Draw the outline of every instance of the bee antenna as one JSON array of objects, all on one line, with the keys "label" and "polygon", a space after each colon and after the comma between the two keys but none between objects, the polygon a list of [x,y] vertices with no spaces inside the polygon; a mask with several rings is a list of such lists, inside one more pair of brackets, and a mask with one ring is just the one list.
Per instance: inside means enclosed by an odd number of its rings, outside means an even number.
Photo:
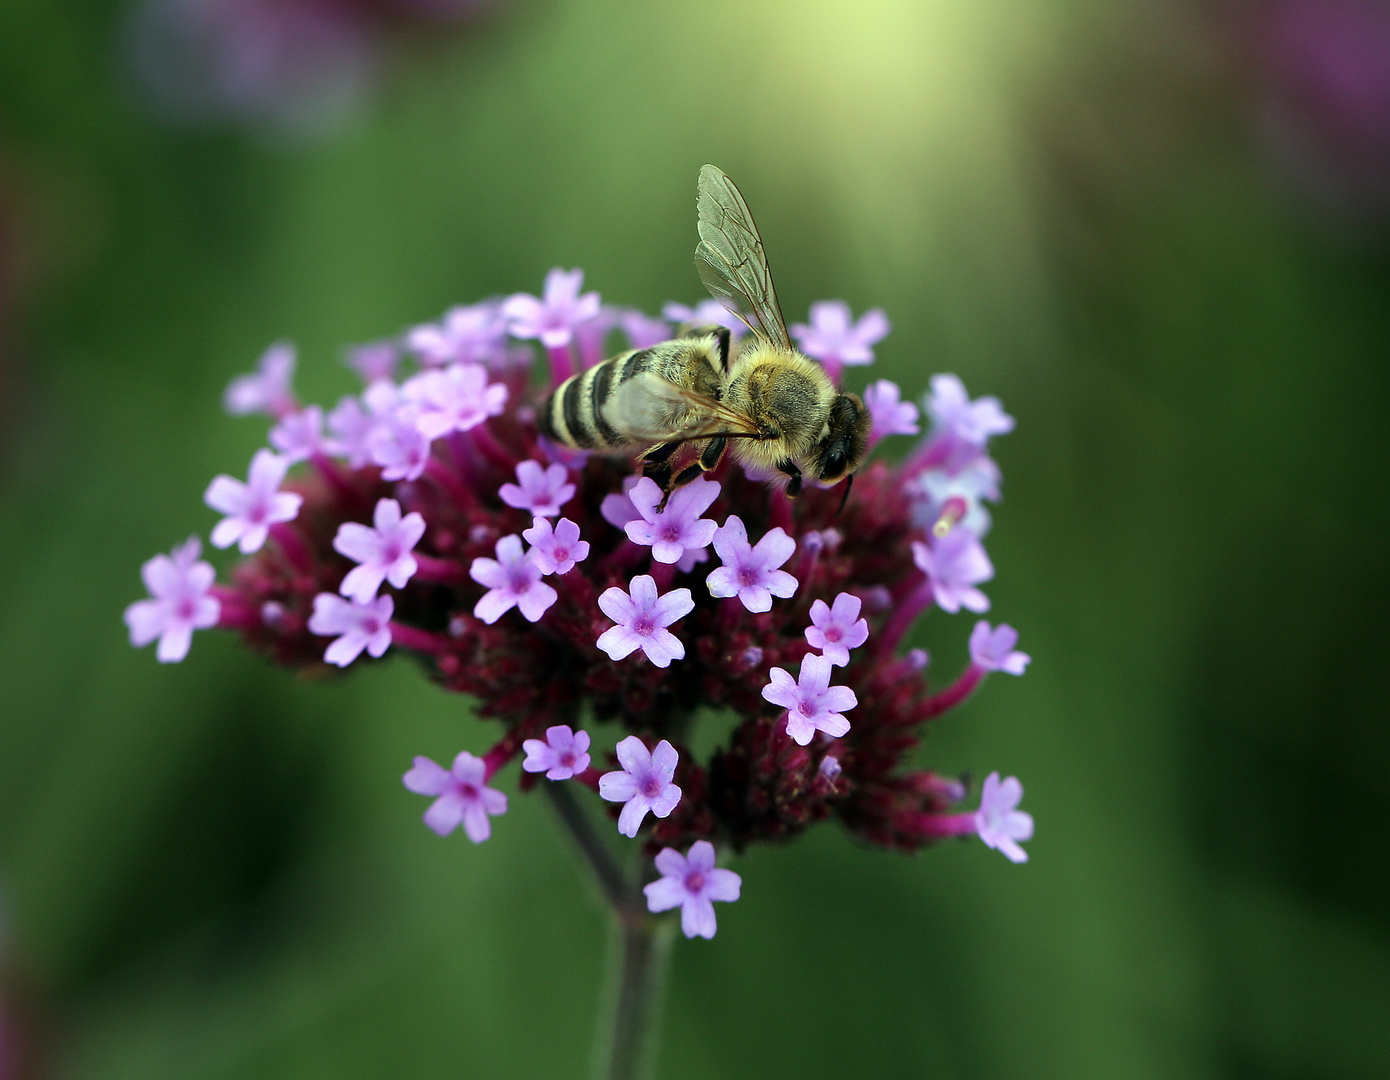
[{"label": "bee antenna", "polygon": [[845,489],[839,506],[836,512],[837,517],[843,512],[851,491],[854,479],[854,474],[850,473],[846,479],[845,484]]}]

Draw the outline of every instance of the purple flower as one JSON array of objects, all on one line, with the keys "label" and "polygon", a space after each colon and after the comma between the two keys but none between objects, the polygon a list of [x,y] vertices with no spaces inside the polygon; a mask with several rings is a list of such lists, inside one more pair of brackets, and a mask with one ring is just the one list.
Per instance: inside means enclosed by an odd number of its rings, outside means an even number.
[{"label": "purple flower", "polygon": [[550,517],[560,514],[562,506],[574,496],[577,487],[569,481],[569,473],[563,465],[552,464],[544,468],[534,460],[526,460],[517,464],[515,469],[518,484],[506,483],[499,488],[499,496],[508,506],[531,511],[535,516]]},{"label": "purple flower", "polygon": [[453,431],[467,431],[504,410],[508,395],[508,388],[502,383],[488,384],[488,371],[482,365],[471,363],[458,363],[441,370],[433,369],[421,372],[405,382],[401,388],[402,397],[416,406],[414,421],[421,434],[431,440]]},{"label": "purple flower", "polygon": [[370,441],[379,419],[365,410],[355,397],[343,397],[335,408],[328,414],[326,425],[331,436],[324,441],[323,448],[327,453],[346,459],[349,466],[354,469],[360,468],[371,460]]},{"label": "purple flower", "polygon": [[654,665],[665,669],[673,660],[685,657],[685,648],[679,639],[665,628],[693,610],[694,602],[689,588],[676,589],[659,598],[654,579],[649,575],[640,575],[632,579],[629,593],[617,587],[608,588],[598,599],[599,608],[617,624],[600,635],[595,644],[615,661],[621,660],[639,648]]},{"label": "purple flower", "polygon": [[872,417],[871,443],[891,435],[915,435],[919,433],[919,410],[915,404],[901,401],[900,387],[888,380],[879,380],[868,386],[862,398]]},{"label": "purple flower", "polygon": [[788,330],[805,355],[821,361],[833,379],[837,380],[844,367],[871,364],[874,359],[873,346],[889,333],[890,325],[883,311],[877,308],[865,312],[857,322],[852,322],[850,308],[843,300],[813,302],[810,311],[811,324],[793,324]]},{"label": "purple flower", "polygon": [[989,599],[974,585],[990,580],[994,573],[993,567],[982,545],[971,531],[958,525],[943,537],[932,539],[930,543],[914,541],[912,546],[915,563],[928,577],[935,602],[945,611],[955,613],[963,607],[976,612],[983,612],[989,609]]},{"label": "purple flower", "polygon": [[696,326],[708,325],[721,326],[731,330],[731,340],[737,341],[748,332],[748,328],[741,318],[732,312],[720,301],[710,298],[698,302],[694,308],[669,301],[662,309],[663,316],[671,322]]},{"label": "purple flower", "polygon": [[804,630],[805,640],[814,648],[818,648],[832,666],[847,667],[850,658],[849,650],[863,645],[868,638],[869,630],[867,620],[860,617],[862,602],[860,597],[842,591],[836,597],[832,607],[819,599],[813,602],[810,612],[813,625]]},{"label": "purple flower", "polygon": [[909,478],[903,487],[911,502],[913,521],[917,527],[939,534],[959,526],[966,528],[978,538],[987,534],[992,524],[991,515],[982,503],[985,499],[998,501],[1000,477],[998,466],[984,453],[974,453],[970,464],[956,471],[932,468],[926,469]]},{"label": "purple flower", "polygon": [[732,902],[740,899],[741,877],[732,871],[715,867],[715,848],[709,841],[699,840],[692,844],[686,856],[682,856],[675,848],[665,848],[655,856],[656,869],[664,876],[644,887],[650,912],[657,913],[680,907],[682,931],[687,938],[701,937],[709,939],[715,935],[717,922],[711,901]]},{"label": "purple flower", "polygon": [[711,594],[717,597],[738,597],[749,612],[765,612],[771,609],[773,596],[787,598],[793,595],[798,585],[797,578],[779,569],[795,552],[796,542],[778,526],[765,533],[756,546],[749,546],[745,525],[739,517],[730,514],[724,525],[715,530],[713,544],[724,565],[708,574],[707,584]]},{"label": "purple flower", "polygon": [[822,656],[807,655],[802,661],[798,680],[793,680],[790,674],[780,667],[772,667],[769,673],[771,681],[762,689],[762,696],[770,702],[787,709],[787,733],[799,745],[808,745],[819,729],[834,738],[843,737],[851,728],[842,712],[855,707],[858,702],[854,691],[847,686],[829,686],[832,669],[830,660]]},{"label": "purple flower", "polygon": [[285,414],[280,421],[269,433],[269,443],[291,463],[305,460],[319,452],[323,445],[323,415],[320,406],[312,405],[303,409]]},{"label": "purple flower", "polygon": [[653,318],[636,309],[621,309],[618,316],[618,323],[629,340],[630,346],[635,349],[643,349],[667,340],[671,339],[671,329],[666,320]]},{"label": "purple flower", "polygon": [[688,550],[703,550],[713,539],[717,526],[716,521],[699,517],[720,494],[720,483],[700,477],[673,492],[664,510],[657,509],[663,497],[662,489],[650,477],[642,477],[629,493],[629,498],[641,517],[626,524],[625,531],[634,543],[652,546],[652,557],[657,563],[676,564]]},{"label": "purple flower", "polygon": [[557,348],[570,344],[575,326],[598,316],[601,304],[599,294],[595,292],[580,294],[584,275],[580,268],[568,272],[555,267],[547,274],[543,298],[539,299],[530,294],[518,293],[508,298],[503,304],[502,313],[508,321],[508,328],[512,336],[523,339],[539,339],[546,348]]},{"label": "purple flower", "polygon": [[415,756],[413,767],[403,777],[404,786],[413,793],[437,797],[423,816],[424,823],[441,837],[448,835],[461,824],[468,838],[476,844],[487,840],[491,834],[490,816],[505,814],[508,805],[506,794],[486,786],[486,766],[483,760],[467,752],[461,752],[455,759],[451,770],[446,770],[428,757]]},{"label": "purple flower", "polygon": [[394,611],[394,600],[389,594],[378,597],[365,604],[351,601],[330,593],[320,593],[315,597],[313,613],[308,621],[308,630],[321,637],[339,635],[328,647],[324,655],[324,661],[342,667],[349,665],[365,650],[374,658],[380,658],[391,644],[390,620]]},{"label": "purple flower", "polygon": [[346,364],[361,376],[364,382],[369,385],[377,381],[393,379],[401,357],[400,348],[394,341],[380,341],[349,347],[346,353]]},{"label": "purple flower", "polygon": [[1031,814],[1016,809],[1023,795],[1023,788],[1019,780],[1012,776],[1000,781],[999,772],[990,772],[983,785],[980,806],[974,816],[975,828],[981,840],[989,847],[1000,851],[1014,863],[1026,862],[1029,856],[1017,843],[1031,839],[1035,827]]},{"label": "purple flower", "polygon": [[573,731],[567,724],[547,728],[545,741],[530,739],[523,741],[523,748],[527,756],[522,765],[524,771],[533,773],[545,772],[548,779],[557,781],[568,779],[577,774],[582,773],[589,767],[590,757],[587,751],[590,745],[590,735],[584,731]]},{"label": "purple flower", "polygon": [[277,342],[269,347],[261,357],[255,373],[238,377],[230,383],[224,395],[224,409],[234,415],[261,413],[280,417],[294,410],[297,405],[290,385],[296,361],[296,349],[288,342]]},{"label": "purple flower", "polygon": [[974,628],[969,641],[971,659],[976,666],[986,671],[1002,671],[1020,677],[1032,659],[1028,654],[1015,650],[1019,635],[1017,631],[1007,624],[1002,624],[992,631],[987,621],[981,619]]},{"label": "purple flower", "polygon": [[926,403],[927,410],[936,425],[956,438],[977,448],[983,448],[992,435],[1009,433],[1016,423],[1012,417],[1004,413],[998,398],[987,396],[971,401],[962,381],[953,374],[940,374],[931,379],[931,393]]},{"label": "purple flower", "polygon": [[495,548],[497,560],[481,557],[474,559],[469,572],[473,580],[488,587],[489,591],[476,603],[472,614],[488,624],[494,623],[515,605],[527,621],[535,623],[556,602],[558,595],[554,589],[541,581],[542,573],[540,567],[523,548],[520,536],[508,535],[498,540]]},{"label": "purple flower", "polygon": [[391,481],[418,479],[424,472],[430,456],[430,438],[421,432],[417,424],[417,411],[411,406],[398,406],[375,423],[367,437],[371,461],[382,468],[382,478]]},{"label": "purple flower", "polygon": [[341,594],[365,604],[373,600],[384,579],[397,588],[402,588],[417,569],[417,562],[411,553],[425,532],[426,526],[422,515],[415,511],[403,517],[397,500],[383,498],[378,501],[374,513],[374,528],[355,522],[341,523],[333,542],[333,549],[360,564],[345,576],[339,588]]},{"label": "purple flower", "polygon": [[188,654],[193,630],[208,628],[217,624],[220,616],[220,602],[208,594],[215,579],[214,569],[209,563],[199,560],[202,545],[195,535],[167,555],[160,554],[143,564],[140,574],[152,598],[131,603],[124,611],[124,620],[129,629],[130,643],[136,647],[143,647],[158,638],[157,659],[164,663],[181,661]]},{"label": "purple flower", "polygon": [[833,784],[841,774],[843,770],[838,758],[832,755],[826,755],[822,760],[819,766],[819,772],[824,778]]},{"label": "purple flower", "polygon": [[407,334],[407,344],[426,366],[438,367],[456,363],[494,365],[503,349],[508,325],[497,302],[485,302],[473,305],[454,307],[447,312],[439,324],[426,324],[415,327]]},{"label": "purple flower", "polygon": [[547,518],[535,517],[531,528],[524,531],[521,535],[531,546],[529,553],[543,575],[568,573],[576,564],[586,559],[590,548],[589,543],[580,539],[579,526],[565,517],[553,526]]},{"label": "purple flower", "polygon": [[659,819],[667,817],[681,800],[681,789],[672,782],[679,755],[670,742],[662,739],[650,753],[640,738],[630,734],[616,745],[616,754],[622,769],[604,774],[599,781],[599,795],[609,802],[625,802],[618,821],[619,833],[634,838],[649,810]]},{"label": "purple flower", "polygon": [[615,527],[624,530],[629,522],[640,520],[642,516],[633,504],[630,495],[640,478],[633,476],[624,477],[622,492],[608,494],[601,500],[600,512],[604,519]]},{"label": "purple flower", "polygon": [[222,474],[214,478],[204,495],[205,504],[226,515],[212,530],[211,541],[219,550],[238,542],[242,553],[247,554],[257,551],[264,545],[270,525],[294,520],[304,499],[298,494],[278,491],[290,462],[263,448],[253,456],[246,483]]}]

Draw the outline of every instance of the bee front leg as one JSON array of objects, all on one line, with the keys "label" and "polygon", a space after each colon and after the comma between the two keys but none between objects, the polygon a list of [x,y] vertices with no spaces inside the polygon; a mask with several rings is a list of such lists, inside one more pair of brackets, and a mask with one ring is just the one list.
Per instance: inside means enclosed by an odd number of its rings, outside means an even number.
[{"label": "bee front leg", "polygon": [[797,497],[802,489],[802,472],[795,462],[788,459],[778,464],[777,468],[789,476],[789,480],[786,491],[789,497]]}]

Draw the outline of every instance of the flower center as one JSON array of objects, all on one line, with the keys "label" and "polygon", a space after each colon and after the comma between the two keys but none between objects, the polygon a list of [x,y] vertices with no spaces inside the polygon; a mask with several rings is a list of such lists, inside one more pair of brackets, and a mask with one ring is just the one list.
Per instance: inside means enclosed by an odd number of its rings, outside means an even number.
[{"label": "flower center", "polygon": [[757,571],[754,568],[742,567],[738,572],[738,580],[741,586],[751,586],[757,583],[758,575]]},{"label": "flower center", "polygon": [[635,619],[631,625],[631,629],[640,636],[651,636],[655,628],[653,621],[650,616],[640,616]]},{"label": "flower center", "polygon": [[182,620],[189,620],[195,615],[195,604],[191,598],[183,598],[177,603],[175,611],[176,617]]},{"label": "flower center", "polygon": [[832,626],[823,632],[825,640],[832,643],[838,643],[842,638],[842,632],[840,628]]},{"label": "flower center", "polygon": [[385,563],[393,563],[401,557],[401,551],[399,545],[395,543],[391,543],[385,547],[382,558]]},{"label": "flower center", "polygon": [[459,793],[462,798],[466,800],[476,800],[479,795],[477,787],[470,783],[464,783],[459,786]]},{"label": "flower center", "polygon": [[640,786],[641,793],[648,798],[654,798],[660,795],[664,786],[659,778],[653,775],[648,775],[641,781]]},{"label": "flower center", "polygon": [[660,535],[663,540],[674,543],[679,541],[681,536],[681,530],[676,524],[668,524],[662,530]]},{"label": "flower center", "polygon": [[797,711],[802,715],[806,717],[813,717],[816,713],[814,703],[804,698],[798,700]]},{"label": "flower center", "polygon": [[705,884],[705,875],[699,871],[693,871],[686,876],[684,883],[684,887],[689,893],[696,894],[701,892]]},{"label": "flower center", "polygon": [[561,767],[568,768],[572,768],[575,762],[575,754],[571,751],[562,751],[558,757],[558,763]]}]

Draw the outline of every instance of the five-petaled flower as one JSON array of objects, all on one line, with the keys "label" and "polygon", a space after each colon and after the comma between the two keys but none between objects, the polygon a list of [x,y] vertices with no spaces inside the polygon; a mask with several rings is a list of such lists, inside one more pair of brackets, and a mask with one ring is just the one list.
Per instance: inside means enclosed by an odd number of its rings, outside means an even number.
[{"label": "five-petaled flower", "polygon": [[796,551],[796,542],[780,527],[771,528],[754,546],[749,544],[745,525],[737,515],[731,515],[713,534],[713,544],[724,565],[708,574],[707,584],[711,594],[720,598],[737,596],[747,610],[756,613],[770,611],[773,597],[786,598],[793,596],[798,584],[797,579],[780,568]]},{"label": "five-petaled flower", "polygon": [[501,309],[513,337],[524,339],[539,339],[547,349],[559,348],[570,344],[575,326],[596,317],[599,313],[601,302],[598,292],[581,293],[584,275],[581,269],[567,271],[555,267],[547,275],[542,299],[521,292],[506,299]]},{"label": "five-petaled flower", "polygon": [[311,405],[303,409],[285,414],[280,421],[269,433],[268,440],[290,463],[306,460],[323,449],[323,413],[319,406]]},{"label": "five-petaled flower", "polygon": [[296,349],[287,342],[278,342],[271,345],[262,355],[255,373],[238,377],[229,384],[224,396],[224,408],[233,415],[264,413],[278,418],[296,409],[296,402],[290,386],[296,361]]},{"label": "five-petaled flower", "polygon": [[1003,671],[1012,675],[1021,676],[1032,659],[1029,655],[1015,649],[1019,636],[1017,630],[1005,623],[992,630],[988,621],[979,620],[973,630],[969,642],[969,648],[972,661],[977,667],[985,671]]},{"label": "five-petaled flower", "polygon": [[621,660],[640,648],[651,663],[663,668],[686,655],[684,645],[675,635],[665,628],[694,609],[693,596],[688,588],[677,589],[659,597],[654,579],[648,574],[633,578],[628,593],[616,586],[605,591],[598,599],[599,608],[617,624],[602,633],[595,644],[614,660]]},{"label": "five-petaled flower", "polygon": [[1010,433],[1015,423],[1013,418],[1004,412],[997,397],[985,396],[972,401],[961,380],[956,375],[942,374],[931,378],[931,393],[927,401],[927,409],[936,425],[962,441],[982,448],[992,435]]},{"label": "five-petaled flower", "polygon": [[808,655],[803,658],[798,679],[794,680],[788,672],[779,667],[770,668],[770,682],[762,689],[762,696],[770,702],[786,709],[786,733],[799,745],[808,745],[818,729],[835,738],[843,737],[850,729],[850,723],[841,713],[857,706],[858,701],[854,691],[846,686],[829,686],[832,669],[831,660],[822,656]]},{"label": "five-petaled flower", "polygon": [[877,380],[864,390],[863,399],[872,416],[871,443],[876,443],[887,436],[896,435],[915,435],[919,433],[919,409],[914,403],[902,401],[900,387],[888,380]]},{"label": "five-petaled flower", "polygon": [[857,322],[852,320],[850,308],[843,300],[813,302],[810,309],[810,324],[794,324],[788,329],[804,354],[820,361],[837,383],[844,367],[871,364],[874,359],[873,346],[890,332],[890,324],[882,309],[874,308],[864,313]]},{"label": "five-petaled flower", "polygon": [[309,632],[321,636],[337,636],[324,652],[324,660],[340,667],[348,666],[365,650],[374,658],[381,658],[393,640],[389,621],[394,611],[394,600],[389,594],[380,596],[366,603],[359,603],[331,593],[320,593],[314,599],[313,612],[308,621]]},{"label": "five-petaled flower", "polygon": [[473,305],[454,307],[447,312],[439,324],[426,324],[414,327],[407,336],[407,344],[425,365],[438,367],[455,363],[486,364],[496,356],[506,336],[507,325],[497,302],[486,302]]},{"label": "five-petaled flower", "polygon": [[974,824],[979,837],[987,846],[1000,851],[1014,863],[1026,862],[1029,856],[1017,843],[1031,839],[1034,829],[1033,818],[1029,813],[1016,809],[1023,796],[1023,784],[1015,777],[1011,776],[1001,781],[999,774],[996,770],[988,775],[982,788],[980,805],[974,816]]},{"label": "five-petaled flower", "polygon": [[215,477],[206,491],[204,498],[207,505],[227,516],[215,526],[211,534],[211,541],[216,548],[225,548],[238,542],[242,554],[249,554],[260,549],[265,542],[271,525],[294,520],[303,501],[302,495],[278,490],[289,465],[288,460],[262,448],[253,456],[246,483],[223,474]]},{"label": "five-petaled flower", "polygon": [[437,797],[423,815],[423,822],[440,836],[446,836],[461,824],[468,838],[475,844],[487,840],[491,834],[490,816],[497,816],[507,812],[508,802],[504,793],[486,786],[486,766],[484,761],[467,752],[462,752],[455,758],[452,769],[447,770],[426,756],[416,756],[412,767],[403,777],[404,786],[413,793]]},{"label": "five-petaled flower", "polygon": [[867,620],[860,617],[862,605],[861,598],[850,593],[840,592],[831,606],[819,599],[813,602],[810,611],[812,625],[804,631],[805,640],[814,648],[820,649],[823,656],[834,666],[842,667],[849,664],[849,650],[863,645],[868,638],[869,630]]},{"label": "five-petaled flower", "polygon": [[661,878],[643,887],[650,912],[657,913],[680,907],[682,931],[687,938],[702,937],[710,940],[716,932],[716,917],[711,901],[731,902],[740,899],[741,877],[735,872],[715,866],[716,850],[709,841],[694,841],[685,857],[673,848],[665,848],[655,856],[655,868],[662,874]]},{"label": "five-petaled flower", "polygon": [[944,611],[955,613],[963,607],[978,613],[989,609],[989,600],[975,585],[990,580],[994,573],[992,564],[977,537],[967,528],[958,525],[942,537],[934,538],[929,542],[914,541],[912,547],[915,565],[927,576],[934,599]]},{"label": "five-petaled flower", "polygon": [[621,769],[604,774],[599,781],[599,795],[607,801],[625,803],[618,820],[618,831],[627,837],[635,837],[648,811],[658,818],[666,818],[681,801],[681,789],[672,782],[679,757],[671,743],[663,738],[651,752],[639,737],[630,734],[616,745],[616,753]]},{"label": "five-petaled flower", "polygon": [[568,471],[563,465],[555,464],[544,467],[534,460],[526,460],[517,464],[515,471],[518,483],[502,483],[498,495],[508,506],[528,510],[539,517],[552,517],[560,514],[562,506],[574,496],[577,487],[569,479]]},{"label": "five-petaled flower", "polygon": [[663,509],[658,509],[663,499],[662,489],[650,477],[643,477],[632,487],[628,497],[640,516],[628,522],[625,527],[629,539],[635,543],[652,547],[652,558],[658,563],[679,564],[689,552],[702,553],[712,540],[718,526],[714,520],[699,517],[718,497],[721,487],[719,483],[700,477],[673,492]]},{"label": "five-petaled flower", "polygon": [[208,594],[216,577],[213,566],[199,559],[202,544],[195,535],[172,550],[170,555],[159,554],[142,565],[141,576],[152,598],[131,603],[124,612],[132,646],[143,647],[158,638],[157,659],[165,663],[181,661],[188,654],[193,630],[216,626],[220,615],[220,602]]},{"label": "five-petaled flower", "polygon": [[589,543],[581,539],[579,526],[567,518],[562,518],[553,526],[547,517],[535,517],[531,528],[523,531],[521,535],[531,546],[529,554],[544,575],[567,573],[587,558],[590,548]]},{"label": "five-petaled flower", "polygon": [[552,587],[541,581],[542,570],[524,549],[520,537],[514,534],[500,538],[495,545],[496,560],[480,557],[474,559],[469,571],[473,580],[490,589],[476,603],[473,614],[490,625],[515,605],[526,620],[535,623],[555,603],[558,595]]},{"label": "five-petaled flower", "polygon": [[395,499],[380,499],[375,507],[373,528],[353,521],[341,524],[333,541],[334,550],[360,564],[345,576],[339,588],[341,594],[365,604],[375,597],[383,581],[387,580],[396,588],[402,588],[418,568],[417,561],[411,553],[425,532],[426,524],[421,514],[413,512],[402,517],[400,505]]},{"label": "five-petaled flower", "polygon": [[429,369],[407,380],[401,388],[402,398],[416,407],[413,420],[421,435],[432,440],[453,431],[468,431],[492,416],[499,415],[504,409],[509,391],[504,383],[488,383],[488,369],[477,363],[457,363],[443,369]]},{"label": "five-petaled flower", "polygon": [[590,761],[589,749],[590,737],[586,730],[573,731],[569,725],[557,725],[546,728],[546,740],[526,739],[522,745],[527,756],[521,765],[524,771],[533,773],[544,772],[549,780],[566,780],[588,769]]}]

